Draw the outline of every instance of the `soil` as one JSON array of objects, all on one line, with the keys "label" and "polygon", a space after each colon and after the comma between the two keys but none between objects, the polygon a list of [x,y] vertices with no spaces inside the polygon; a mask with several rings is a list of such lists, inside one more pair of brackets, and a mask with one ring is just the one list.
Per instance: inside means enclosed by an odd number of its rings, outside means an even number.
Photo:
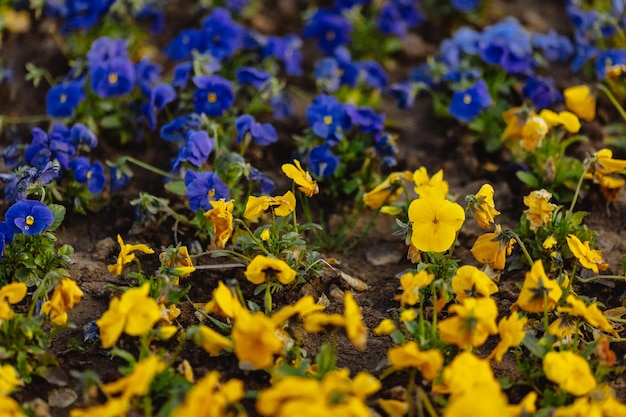
[{"label": "soil", "polygon": [[[185,228],[174,229],[172,220],[143,224],[138,222],[130,202],[141,191],[164,197],[161,177],[137,169],[129,188],[112,195],[109,203],[100,211],[86,216],[69,213],[57,233],[59,243],[71,244],[75,250],[70,272],[86,295],[70,314],[70,321],[77,326],[57,334],[51,349],[67,379],[54,384],[39,378],[16,395],[19,401],[48,400],[61,388],[78,389],[76,380],[69,375],[72,370],[96,372],[104,382],[121,376],[117,369],[124,362],[112,357],[96,343],[83,342],[83,327],[100,316],[107,308],[110,298],[118,293],[108,286],[126,284],[125,280],[108,272],[107,265],[114,263],[119,249],[114,238],[120,233],[128,243],[142,242],[157,250],[179,241],[189,246],[194,234]],[[498,161],[499,155],[490,155],[467,138],[461,128],[434,116],[430,99],[419,96],[412,111],[401,111],[391,100],[385,101],[383,111],[398,128],[399,168],[413,170],[425,165],[431,174],[442,167],[452,195],[462,196],[476,192],[483,183],[490,182],[496,191],[496,206],[502,212],[501,223],[514,228],[519,220],[523,194],[527,193],[514,176],[503,171],[491,172],[483,168],[485,161]],[[394,298],[398,291],[398,273],[414,267],[405,257],[406,246],[393,235],[393,219],[380,217],[362,245],[352,253],[338,252],[323,253],[324,257],[337,259],[341,270],[364,281],[371,289],[356,293],[356,300],[362,308],[366,325],[372,329],[398,305]],[[15,83],[0,89],[0,114],[19,116],[45,113],[42,104],[46,89],[22,82],[26,61],[47,68],[56,76],[67,71],[67,65],[45,22],[36,22],[27,34],[6,37],[0,52],[0,59],[15,72]],[[598,233],[598,244],[611,268],[608,272],[620,274],[620,262],[626,251],[626,199],[624,192],[609,207],[591,191],[579,205],[590,213],[584,222]],[[544,31],[552,26],[562,33],[570,30],[560,2],[514,1],[494,3],[494,10],[517,17],[532,30]],[[346,340],[340,339],[338,365],[355,371],[368,370],[376,375],[381,375],[387,350],[392,344],[389,338],[370,335],[366,352],[357,352]],[[199,376],[210,369],[218,369],[228,377],[246,378],[247,388],[258,389],[268,382],[264,372],[246,373],[238,369],[234,356],[211,357],[189,343],[181,357],[189,360]],[[275,298],[276,305],[284,305],[306,294],[319,298],[323,293],[331,300],[329,311],[342,311],[343,292],[351,289],[337,274],[328,269],[324,275],[303,286],[280,293]],[[128,154],[167,170],[171,154],[157,136],[121,148],[113,141],[102,140],[95,157],[101,160],[114,159],[116,155]],[[197,270],[189,279],[191,300],[200,303],[208,301],[219,280],[238,279],[247,297],[263,304],[261,298],[252,295],[253,287],[244,280],[242,269],[226,269],[217,271]],[[395,71],[398,79],[436,48],[441,38],[449,33],[439,28],[437,37],[427,28],[421,28],[398,58],[398,67]],[[288,160],[291,134],[305,124],[303,102],[298,107],[299,116],[290,124],[277,125],[281,142],[266,151],[274,159],[261,168],[275,170],[274,179],[281,177],[276,167]],[[283,21],[294,30],[293,10],[301,6],[295,1],[276,1],[252,22],[259,26],[269,25],[268,30],[286,30]],[[621,305],[626,287],[623,282],[588,284],[581,293],[602,301],[609,308]],[[501,315],[506,315],[517,297],[517,283],[523,279],[523,272],[505,271],[499,283],[498,306]],[[463,227],[455,253],[461,264],[477,264],[469,250],[481,231],[468,221]],[[395,375],[385,379],[381,395],[387,398],[398,394],[406,384],[406,377]],[[7,126],[2,131],[3,144],[9,144],[14,137],[29,138],[30,125]],[[517,368],[510,357],[496,368],[497,377],[520,378]],[[49,407],[50,416],[69,416],[69,408],[86,405],[79,390],[78,400],[68,407]],[[183,304],[181,322],[186,325],[199,323],[191,306]],[[626,379],[621,375],[611,383],[619,398],[626,399]],[[319,337],[311,336],[303,342],[311,358],[319,346]],[[338,216],[343,205],[321,200],[318,204]],[[624,365],[626,346],[615,344],[619,367]],[[148,272],[158,268],[144,256],[141,267]],[[362,230],[371,214],[365,213],[356,231]],[[201,264],[220,263],[221,259],[201,258]],[[132,340],[122,338],[122,347],[132,349]],[[523,392],[509,392],[512,401],[518,401]],[[480,351],[488,352],[495,344],[489,341]],[[184,24],[194,21],[194,16],[185,16]]]}]

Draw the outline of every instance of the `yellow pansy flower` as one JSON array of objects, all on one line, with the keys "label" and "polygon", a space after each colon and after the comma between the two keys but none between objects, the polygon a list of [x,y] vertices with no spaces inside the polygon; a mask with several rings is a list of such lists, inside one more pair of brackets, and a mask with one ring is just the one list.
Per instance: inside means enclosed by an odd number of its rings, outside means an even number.
[{"label": "yellow pansy flower", "polygon": [[492,369],[488,360],[478,358],[474,354],[469,351],[463,351],[456,356],[444,369],[442,373],[443,386],[437,386],[437,391],[450,393],[451,398],[474,393],[477,388],[482,387],[486,387],[489,391],[496,392],[501,390],[500,383],[495,379]]},{"label": "yellow pansy flower", "polygon": [[552,215],[557,206],[554,204],[549,202],[553,194],[544,189],[533,191],[523,199],[524,204],[528,207],[524,212],[530,223],[529,227],[532,231],[536,231],[539,228],[545,227],[552,219]]},{"label": "yellow pansy flower", "polygon": [[557,384],[565,392],[578,396],[584,395],[588,393],[596,387],[596,382],[587,360],[571,351],[563,351],[559,352],[551,351],[546,354],[543,359],[543,369],[546,376],[549,380]]},{"label": "yellow pansy flower", "polygon": [[598,151],[594,154],[595,163],[593,167],[593,172],[597,174],[606,175],[611,174],[618,173],[626,169],[626,160],[613,159],[613,152],[609,149],[605,148]]},{"label": "yellow pansy flower", "polygon": [[470,251],[477,261],[483,264],[488,265],[493,269],[502,270],[504,269],[506,262],[506,257],[511,254],[513,245],[515,244],[515,240],[502,233],[501,226],[496,224],[495,231],[481,235],[476,241]]},{"label": "yellow pansy flower", "polygon": [[20,378],[15,368],[8,364],[0,365],[0,396],[4,395],[8,395],[18,386],[23,386],[23,382]]},{"label": "yellow pansy flower", "polygon": [[483,229],[487,230],[494,221],[495,216],[499,215],[501,213],[495,209],[495,205],[493,197],[494,195],[494,188],[489,184],[484,184],[475,195],[470,195],[465,198],[468,203],[468,208],[473,214],[479,226]]},{"label": "yellow pansy flower", "polygon": [[436,190],[441,193],[444,197],[448,194],[449,188],[447,181],[443,180],[443,169],[438,171],[431,177],[428,176],[427,170],[425,167],[421,167],[413,173],[413,181],[415,184],[414,190],[420,197],[424,195],[429,194],[432,190]]},{"label": "yellow pansy flower", "polygon": [[546,310],[550,311],[554,310],[556,305],[561,297],[562,291],[557,281],[547,277],[541,260],[536,260],[528,273],[526,273],[524,282],[516,303],[523,311],[538,313],[544,311],[544,302]]},{"label": "yellow pansy flower", "polygon": [[570,293],[566,299],[566,305],[557,308],[557,312],[562,313],[566,313],[572,316],[577,316],[582,317],[591,325],[601,329],[606,332],[613,332],[613,327],[606,317],[602,313],[595,302],[594,302],[587,306],[583,300],[576,297]]},{"label": "yellow pansy flower", "polygon": [[283,284],[289,284],[296,278],[297,272],[290,267],[285,261],[261,255],[257,255],[248,265],[245,272],[246,279],[254,284],[260,284],[269,281],[276,280]]},{"label": "yellow pansy flower", "polygon": [[110,265],[108,267],[108,271],[116,275],[122,275],[123,266],[131,262],[136,258],[135,251],[139,251],[146,254],[152,254],[155,252],[145,244],[125,244],[122,239],[118,233],[117,240],[120,246],[120,251],[117,260],[116,264]]},{"label": "yellow pansy flower", "polygon": [[271,317],[273,323],[277,326],[279,326],[287,321],[291,317],[296,314],[301,318],[303,318],[313,313],[323,310],[324,306],[316,303],[310,294],[299,299],[295,304],[282,307],[280,310],[274,312]]},{"label": "yellow pansy flower", "polygon": [[498,287],[486,274],[474,266],[468,265],[464,265],[457,269],[455,276],[452,278],[451,282],[452,288],[456,296],[457,301],[461,301],[467,297],[472,297],[483,296],[488,297],[492,294],[498,292]]},{"label": "yellow pansy flower", "polygon": [[364,351],[366,347],[368,332],[368,330],[363,321],[361,309],[354,299],[352,292],[346,292],[344,298],[344,309],[345,327],[348,338],[358,350]]},{"label": "yellow pansy flower", "polygon": [[519,346],[525,338],[526,334],[524,328],[527,322],[527,317],[520,317],[518,313],[513,313],[510,315],[500,320],[498,324],[498,332],[500,340],[490,355],[490,357],[495,357],[496,362],[501,362],[504,354],[510,349],[508,348]]},{"label": "yellow pansy flower", "polygon": [[424,269],[416,273],[410,272],[403,274],[400,278],[400,283],[403,290],[402,294],[395,297],[395,300],[400,301],[402,306],[414,306],[420,299],[420,290],[430,285],[434,279],[434,275]]},{"label": "yellow pansy flower", "polygon": [[41,310],[41,314],[47,314],[54,323],[58,325],[63,325],[67,323],[68,316],[67,311],[71,310],[81,299],[84,294],[74,280],[66,277],[60,282],[54,290],[51,298],[42,305]]},{"label": "yellow pansy flower", "polygon": [[116,417],[128,415],[131,407],[130,400],[126,397],[119,397],[115,398],[110,398],[106,403],[82,409],[72,409],[70,412],[70,417]]},{"label": "yellow pansy flower", "polygon": [[234,351],[241,365],[255,369],[264,369],[270,366],[274,363],[274,355],[280,353],[283,345],[276,333],[275,326],[271,320],[261,312],[251,313],[243,308],[237,315],[232,331],[232,342],[234,347]]},{"label": "yellow pansy flower", "polygon": [[521,145],[525,150],[531,152],[535,150],[542,142],[549,130],[548,124],[539,116],[533,113],[530,117],[528,117],[522,129]]},{"label": "yellow pansy flower", "polygon": [[403,401],[392,399],[379,399],[377,405],[382,409],[386,416],[391,417],[402,417],[408,413],[409,406],[407,401]]},{"label": "yellow pansy flower", "polygon": [[9,320],[14,317],[14,312],[10,305],[21,302],[27,294],[27,285],[21,282],[7,284],[0,288],[0,320]]},{"label": "yellow pansy flower", "polygon": [[176,248],[170,248],[166,251],[159,254],[159,259],[163,265],[169,268],[170,273],[174,275],[176,279],[172,281],[176,285],[178,285],[178,277],[187,277],[196,269],[190,257],[187,246],[181,246]]},{"label": "yellow pansy flower", "polygon": [[554,345],[566,344],[570,344],[575,334],[582,335],[582,331],[579,329],[579,325],[573,320],[569,317],[565,317],[560,317],[556,319],[550,324],[548,328],[547,333],[556,337],[557,341]]},{"label": "yellow pansy flower", "polygon": [[395,368],[401,369],[410,367],[418,369],[425,380],[432,381],[437,378],[443,366],[444,360],[443,355],[439,349],[432,349],[423,351],[419,349],[418,344],[414,341],[409,341],[406,344],[390,348],[387,353],[387,357],[391,365]]},{"label": "yellow pansy flower", "polygon": [[498,313],[495,301],[491,298],[484,297],[482,298],[466,298],[462,300],[460,304],[456,304],[449,307],[449,312],[456,315],[450,317],[443,320],[438,323],[438,329],[441,337],[446,343],[453,344],[462,348],[481,346],[485,342],[489,335],[495,335],[498,331],[496,324],[496,320]]},{"label": "yellow pansy flower", "polygon": [[166,368],[166,364],[159,356],[151,355],[137,363],[133,368],[131,373],[115,381],[102,385],[102,391],[108,395],[121,394],[122,397],[131,398],[146,395],[149,391],[150,386],[155,376]]},{"label": "yellow pansy flower", "polygon": [[232,406],[242,400],[244,395],[244,386],[243,381],[236,379],[232,379],[220,384],[220,375],[218,371],[211,371],[195,383],[187,393],[183,402],[171,414],[172,417],[214,417],[230,415],[229,412]]},{"label": "yellow pansy flower", "polygon": [[111,300],[108,310],[95,322],[100,330],[101,341],[104,348],[109,348],[115,343],[123,332],[132,336],[139,336],[151,329],[160,318],[160,310],[157,302],[148,295],[150,288],[147,282],[140,287],[136,288],[132,288],[123,293],[121,297],[115,297]]},{"label": "yellow pansy flower", "polygon": [[445,199],[444,194],[436,190],[430,192],[415,200],[409,205],[408,214],[409,220],[412,224],[411,243],[419,250],[425,252],[442,252],[447,250],[454,244],[457,232],[459,231],[465,219],[465,213],[462,207],[458,204]]},{"label": "yellow pansy flower", "polygon": [[220,280],[217,287],[213,292],[211,301],[205,305],[205,313],[212,313],[229,318],[234,319],[241,310],[244,309],[236,295]]},{"label": "yellow pansy flower", "polygon": [[396,326],[394,322],[390,319],[383,319],[378,325],[378,326],[373,329],[374,334],[379,335],[388,335],[392,333],[392,332],[396,330]]},{"label": "yellow pansy flower", "polygon": [[218,248],[223,248],[225,247],[233,232],[233,218],[234,200],[226,201],[223,199],[211,202],[212,208],[204,213],[204,216],[212,223],[215,236],[215,243]]},{"label": "yellow pansy flower", "polygon": [[415,309],[411,308],[406,308],[401,311],[400,316],[399,318],[401,322],[406,322],[413,321],[417,318],[417,314]]},{"label": "yellow pansy flower", "polygon": [[194,338],[195,342],[211,355],[218,355],[221,350],[232,348],[232,344],[231,340],[205,325],[200,325],[198,328],[198,332]]},{"label": "yellow pansy flower", "polygon": [[393,172],[382,182],[363,196],[363,200],[366,206],[372,210],[376,210],[397,200],[403,189],[403,181],[412,181],[412,175],[410,171],[406,171],[402,172]]},{"label": "yellow pansy flower", "polygon": [[606,270],[609,266],[602,258],[602,254],[600,250],[594,250],[590,248],[589,241],[581,242],[579,238],[573,234],[569,234],[566,238],[568,246],[574,255],[584,268],[591,269],[594,273],[598,274],[600,270]]},{"label": "yellow pansy flower", "polygon": [[596,115],[596,98],[593,94],[589,86],[585,85],[578,85],[566,88],[563,92],[564,99],[566,108],[574,113],[583,120],[590,121],[594,119]]},{"label": "yellow pansy flower", "polygon": [[287,177],[291,179],[299,186],[299,190],[303,192],[307,197],[311,197],[319,192],[319,187],[316,181],[312,179],[309,173],[303,170],[301,166],[300,161],[294,159],[294,164],[282,164],[282,170]]},{"label": "yellow pansy flower", "polygon": [[561,125],[570,133],[576,133],[580,130],[581,126],[580,120],[575,114],[568,111],[562,111],[558,113],[548,109],[543,109],[538,115],[547,123],[550,128]]},{"label": "yellow pansy flower", "polygon": [[286,216],[295,210],[296,204],[295,196],[291,191],[287,191],[283,196],[278,196],[274,197],[270,196],[249,196],[244,213],[244,217],[248,220],[257,220],[264,212],[270,208],[273,208],[274,214],[280,217]]},{"label": "yellow pansy flower", "polygon": [[476,416],[487,417],[501,417],[507,415],[509,405],[507,397],[502,391],[491,386],[478,386],[470,393],[455,397],[451,399],[444,410],[442,417],[472,417]]}]

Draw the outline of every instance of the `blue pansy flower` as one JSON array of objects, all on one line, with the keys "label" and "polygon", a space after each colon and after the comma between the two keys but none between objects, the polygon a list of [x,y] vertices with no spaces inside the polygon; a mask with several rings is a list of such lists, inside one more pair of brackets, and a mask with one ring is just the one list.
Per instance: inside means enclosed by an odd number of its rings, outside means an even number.
[{"label": "blue pansy flower", "polygon": [[132,91],[134,84],[135,72],[132,62],[123,58],[114,58],[110,60],[102,62],[90,68],[90,86],[95,93],[100,97],[105,98],[123,95]]},{"label": "blue pansy flower", "polygon": [[277,141],[278,139],[277,133],[275,129],[270,123],[257,123],[254,117],[248,114],[245,114],[238,117],[235,122],[235,127],[238,133],[237,139],[237,143],[241,143],[248,134],[253,142],[261,146],[266,146]]},{"label": "blue pansy flower", "polygon": [[338,61],[333,57],[325,57],[317,61],[314,70],[314,75],[315,81],[319,90],[326,93],[336,92],[339,88],[341,79],[341,70]]},{"label": "blue pansy flower", "polygon": [[171,165],[172,171],[177,172],[181,169],[183,162],[188,162],[195,167],[199,167],[206,162],[209,156],[215,147],[215,139],[209,137],[207,132],[202,130],[198,131],[192,130],[188,130],[186,134],[186,139],[184,144],[179,150],[175,158],[172,160]]},{"label": "blue pansy flower", "polygon": [[142,7],[137,14],[137,19],[141,21],[147,21],[149,24],[148,28],[150,33],[154,35],[158,34],[162,32],[165,26],[165,12],[160,8],[154,6],[154,5],[147,4]]},{"label": "blue pansy flower", "polygon": [[389,89],[389,91],[396,100],[397,105],[401,109],[412,109],[418,91],[417,84],[409,81],[403,81],[401,82],[392,84]]},{"label": "blue pansy flower", "polygon": [[39,128],[32,128],[33,139],[26,149],[25,154],[25,158],[28,163],[38,168],[43,168],[49,161],[58,160],[61,166],[66,169],[69,167],[70,158],[74,156],[76,152],[76,146],[69,138],[70,131],[65,125],[59,124],[54,124],[48,134]]},{"label": "blue pansy flower", "polygon": [[83,88],[83,79],[75,80],[75,81],[63,82],[52,87],[48,92],[46,96],[46,105],[47,113],[50,117],[57,118],[63,118],[72,116],[76,108],[85,97],[85,94]]},{"label": "blue pansy flower", "polygon": [[375,141],[375,147],[376,153],[380,156],[383,167],[389,168],[393,167],[397,165],[397,158],[396,160],[397,149],[395,145],[395,140],[393,136],[385,133],[376,136]]},{"label": "blue pansy flower", "polygon": [[59,166],[49,161],[43,168],[39,170],[34,167],[20,169],[17,173],[7,174],[0,174],[0,180],[6,183],[4,190],[5,201],[9,203],[26,198],[28,190],[35,184],[42,187],[48,185],[60,175]]},{"label": "blue pansy flower", "polygon": [[359,5],[363,5],[367,4],[371,1],[369,0],[335,0],[334,5],[335,9],[339,11],[352,9],[354,6]]},{"label": "blue pansy flower", "polygon": [[164,51],[168,58],[175,61],[190,59],[192,56],[192,51],[200,49],[200,41],[201,35],[200,30],[194,29],[184,29],[165,47]]},{"label": "blue pansy flower", "polygon": [[170,84],[162,83],[150,89],[149,96],[149,102],[141,106],[141,110],[146,118],[150,130],[155,130],[157,122],[156,117],[158,110],[162,110],[165,106],[176,98],[176,93],[173,87]]},{"label": "blue pansy flower", "polygon": [[206,211],[212,208],[210,201],[215,201],[223,198],[226,200],[230,200],[229,188],[219,177],[215,172],[196,172],[192,170],[187,170],[184,177],[184,183],[187,187],[186,192],[190,209],[195,212],[201,208]]},{"label": "blue pansy flower", "polygon": [[232,20],[230,13],[226,9],[217,7],[213,9],[212,13],[203,21],[200,41],[201,47],[201,52],[208,52],[215,58],[221,61],[232,56],[237,50],[241,48],[244,31],[240,24]]},{"label": "blue pansy flower", "polygon": [[273,110],[273,117],[278,120],[282,120],[293,116],[294,112],[293,105],[288,95],[283,92],[281,92],[270,98],[269,103]]},{"label": "blue pansy flower", "polygon": [[181,116],[162,126],[160,130],[160,135],[162,139],[171,142],[179,142],[185,139],[188,131],[191,130],[199,130],[201,122],[200,116],[194,113],[182,116]]},{"label": "blue pansy flower", "polygon": [[19,147],[20,141],[16,139],[13,143],[2,150],[2,157],[4,164],[5,168],[12,170],[18,167],[22,162],[22,154]]},{"label": "blue pansy flower", "polygon": [[162,70],[162,66],[152,61],[148,58],[144,58],[134,66],[135,74],[135,83],[140,89],[144,95],[149,96],[151,90],[160,80],[160,74]]},{"label": "blue pansy flower", "polygon": [[186,61],[178,64],[174,67],[171,85],[175,87],[183,89],[186,87],[191,75],[193,64],[191,61]]},{"label": "blue pansy flower", "polygon": [[106,181],[103,165],[97,161],[91,164],[87,157],[76,157],[70,164],[70,170],[72,170],[75,178],[78,183],[87,183],[88,190],[93,194],[100,194],[105,187]]},{"label": "blue pansy flower", "polygon": [[268,37],[263,47],[262,54],[263,58],[271,56],[284,64],[286,75],[297,76],[302,75],[302,54],[301,50],[303,43],[302,39],[297,34],[290,34],[283,37],[273,36]]},{"label": "blue pansy flower", "polygon": [[234,102],[234,94],[230,82],[220,76],[216,75],[208,76],[202,75],[193,77],[193,82],[197,88],[194,93],[193,101],[196,113],[204,113],[209,116],[222,116],[227,110],[231,108]]},{"label": "blue pansy flower", "polygon": [[109,165],[109,169],[110,187],[111,192],[114,192],[123,188],[127,186],[130,182],[130,176],[125,173],[120,169],[116,166],[112,165]]},{"label": "blue pansy flower", "polygon": [[406,37],[408,30],[413,28],[426,19],[424,15],[418,8],[416,1],[410,0],[391,0],[384,3],[380,8],[376,23],[379,30],[383,33],[401,38]]},{"label": "blue pansy flower", "polygon": [[5,215],[5,223],[11,228],[14,233],[22,233],[26,235],[35,235],[40,233],[54,222],[54,214],[44,203],[36,200],[23,199],[16,202],[8,209]]},{"label": "blue pansy flower", "polygon": [[348,44],[351,39],[352,26],[346,18],[336,12],[324,9],[318,9],[307,22],[303,30],[304,36],[310,38],[317,38],[319,49],[328,54],[332,54],[337,47]]},{"label": "blue pansy flower", "polygon": [[500,22],[488,27],[483,30],[479,43],[479,55],[487,63],[501,66],[503,70],[509,73],[520,74],[531,74],[533,70],[534,62],[532,54],[531,36],[516,18],[509,17]]},{"label": "blue pansy flower", "polygon": [[376,113],[371,107],[357,107],[351,104],[345,105],[346,112],[350,119],[352,125],[357,127],[362,133],[380,133],[383,129],[385,119],[385,115]]},{"label": "blue pansy flower", "polygon": [[273,192],[275,188],[275,184],[273,180],[264,175],[261,171],[251,165],[249,168],[249,179],[253,181],[258,181],[258,184],[260,192],[265,195],[269,195]]},{"label": "blue pansy flower", "polygon": [[11,242],[13,238],[13,232],[10,227],[5,223],[7,222],[0,222],[0,259],[2,259],[5,246],[7,244]]},{"label": "blue pansy flower", "polygon": [[338,157],[334,155],[328,145],[321,145],[311,149],[308,156],[308,165],[314,175],[318,177],[328,177],[333,175],[337,168],[340,161]]},{"label": "blue pansy flower", "polygon": [[236,70],[236,77],[239,82],[244,85],[249,85],[253,86],[257,90],[261,89],[271,78],[267,71],[257,69],[253,67],[242,67]]},{"label": "blue pansy flower", "polygon": [[558,34],[554,29],[550,29],[547,34],[539,33],[534,33],[532,36],[532,43],[534,47],[542,51],[545,59],[550,62],[557,61],[557,60],[564,61],[570,58],[574,52],[574,48],[568,37]]},{"label": "blue pansy flower", "polygon": [[607,69],[613,66],[626,65],[626,50],[617,48],[610,48],[599,55],[595,63],[595,69],[596,75],[598,79],[603,80],[606,78]]},{"label": "blue pansy flower", "polygon": [[71,127],[69,135],[69,140],[75,144],[78,148],[84,148],[89,151],[93,150],[98,144],[98,140],[94,133],[87,128],[84,124],[80,123],[76,123]]},{"label": "blue pansy flower", "polygon": [[451,0],[450,3],[456,10],[465,13],[474,11],[478,8],[480,4],[480,0]]},{"label": "blue pansy flower", "polygon": [[356,63],[361,79],[364,84],[373,88],[377,88],[381,89],[387,87],[388,79],[384,69],[378,62],[370,60],[364,60]]},{"label": "blue pansy flower", "polygon": [[128,45],[126,40],[104,36],[95,40],[91,45],[90,49],[87,54],[87,58],[89,67],[96,66],[103,62],[109,61],[115,58],[120,58],[130,60],[130,56],[128,52]]},{"label": "blue pansy flower", "polygon": [[522,89],[522,94],[525,98],[530,99],[534,107],[540,110],[551,107],[555,103],[563,100],[563,96],[554,84],[553,79],[536,76],[535,77],[531,77],[527,80]]},{"label": "blue pansy flower", "polygon": [[458,120],[464,122],[470,122],[476,118],[485,108],[491,105],[492,100],[487,88],[485,81],[481,79],[475,83],[472,87],[463,90],[455,91],[453,95],[451,104],[448,109],[450,114]]},{"label": "blue pansy flower", "polygon": [[333,96],[323,94],[316,97],[311,105],[307,108],[306,115],[308,121],[311,126],[314,133],[319,136],[327,140],[330,145],[336,144],[343,137],[343,132],[347,132],[351,128],[350,119],[347,114],[344,105]]},{"label": "blue pansy flower", "polygon": [[45,2],[45,14],[62,19],[61,31],[66,32],[76,30],[88,29],[97,23],[103,15],[107,13],[109,9],[115,0],[68,0],[61,2],[53,2],[49,1]]}]

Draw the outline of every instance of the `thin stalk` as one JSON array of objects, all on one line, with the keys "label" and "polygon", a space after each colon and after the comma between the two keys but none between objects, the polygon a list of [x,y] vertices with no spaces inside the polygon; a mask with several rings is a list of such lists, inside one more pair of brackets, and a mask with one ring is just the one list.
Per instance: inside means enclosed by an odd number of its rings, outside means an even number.
[{"label": "thin stalk", "polygon": [[545,292],[543,295],[543,318],[544,332],[547,332],[549,327],[548,306],[547,299],[547,295]]},{"label": "thin stalk", "polygon": [[583,283],[588,283],[598,279],[617,280],[626,280],[626,276],[622,275],[596,275],[594,276],[589,278],[583,279],[585,278],[576,277],[576,280]]},{"label": "thin stalk", "polygon": [[269,283],[266,283],[264,300],[264,304],[265,312],[266,316],[270,316],[272,311],[272,298]]},{"label": "thin stalk", "polygon": [[381,208],[378,208],[372,217],[371,217],[362,233],[360,235],[356,242],[349,246],[348,251],[350,251],[356,248],[365,238],[366,237],[373,226],[380,213]]},{"label": "thin stalk", "polygon": [[530,266],[531,266],[535,263],[534,262],[520,237],[514,232],[511,231],[511,234],[516,241],[519,245],[526,259]]},{"label": "thin stalk", "polygon": [[417,391],[421,402],[425,407],[430,417],[438,417],[437,413],[426,392],[420,387],[419,386]]},{"label": "thin stalk", "polygon": [[581,187],[588,169],[589,165],[588,163],[584,163],[583,165],[584,169],[579,179],[575,192],[574,196],[569,209],[566,216],[568,217],[572,215]]},{"label": "thin stalk", "polygon": [[179,176],[165,171],[155,167],[142,161],[130,156],[124,156],[121,160],[132,163],[144,169],[162,176],[172,179],[176,180],[180,180],[182,178]]},{"label": "thin stalk", "polygon": [[407,388],[408,414],[409,417],[414,417],[414,411],[417,407],[417,403],[414,396],[415,386],[415,380],[417,372],[417,368],[411,368],[409,375],[409,380]]},{"label": "thin stalk", "polygon": [[209,265],[198,265],[194,267],[197,269],[207,270],[218,269],[230,269],[235,268],[246,267],[246,265],[245,264],[235,263],[228,263],[230,264]]},{"label": "thin stalk", "polygon": [[1,122],[9,124],[22,124],[39,123],[49,121],[50,117],[47,115],[41,115],[19,116],[12,116],[2,115],[0,118]]},{"label": "thin stalk", "polygon": [[601,91],[604,92],[621,116],[626,122],[626,112],[619,102],[613,94],[607,87],[602,84],[597,84],[597,88]]},{"label": "thin stalk", "polygon": [[245,230],[249,233],[250,237],[254,240],[256,244],[267,256],[271,256],[270,252],[266,249],[262,242],[258,239],[256,237],[249,227],[248,228],[247,224],[239,219],[235,219],[235,221],[242,225]]}]

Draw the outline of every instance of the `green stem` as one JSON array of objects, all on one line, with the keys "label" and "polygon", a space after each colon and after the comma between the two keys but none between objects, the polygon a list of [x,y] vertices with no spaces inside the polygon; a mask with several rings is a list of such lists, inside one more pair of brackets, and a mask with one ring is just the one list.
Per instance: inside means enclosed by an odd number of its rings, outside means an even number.
[{"label": "green stem", "polygon": [[425,407],[430,417],[438,417],[437,413],[426,392],[420,387],[418,387],[418,392],[417,390],[420,400],[420,401]]},{"label": "green stem", "polygon": [[230,263],[228,264],[204,265],[198,265],[194,267],[197,269],[207,270],[218,269],[230,269],[235,268],[246,267],[246,265],[245,264],[235,263]]},{"label": "green stem", "polygon": [[569,209],[566,216],[567,217],[571,216],[573,212],[580,191],[582,186],[583,181],[588,169],[589,165],[586,161],[583,165],[584,169],[579,179],[575,192],[574,196]]},{"label": "green stem", "polygon": [[272,298],[270,288],[270,284],[266,283],[264,302],[265,312],[266,316],[270,316],[272,311]]},{"label": "green stem", "polygon": [[372,217],[371,217],[362,233],[360,235],[356,242],[355,242],[351,245],[348,247],[348,251],[350,251],[356,248],[365,238],[366,237],[373,226],[380,213],[381,208],[378,208]]},{"label": "green stem", "polygon": [[626,280],[626,276],[622,275],[596,275],[594,276],[589,278],[583,279],[585,278],[576,277],[576,280],[583,283],[588,283],[598,279],[617,280]]},{"label": "green stem", "polygon": [[142,161],[130,156],[125,156],[120,159],[125,162],[129,162],[134,164],[144,169],[162,176],[172,179],[176,180],[180,180],[182,178],[179,176],[165,171],[155,167]]},{"label": "green stem", "polygon": [[409,375],[409,380],[407,388],[408,415],[410,417],[414,417],[414,412],[417,407],[417,403],[416,399],[414,395],[415,387],[415,381],[417,373],[417,368],[411,368]]},{"label": "green stem", "polygon": [[50,117],[47,115],[41,115],[19,116],[12,116],[2,115],[0,118],[0,122],[10,124],[25,124],[45,122],[50,120]]},{"label": "green stem", "polygon": [[548,331],[549,326],[548,305],[547,298],[547,294],[543,293],[543,309],[544,333]]},{"label": "green stem", "polygon": [[510,231],[511,234],[516,241],[519,245],[526,259],[530,266],[531,266],[535,263],[534,262],[520,237],[514,232]]},{"label": "green stem", "polygon": [[597,88],[601,91],[604,92],[621,116],[626,122],[626,112],[619,102],[613,94],[607,87],[602,84],[597,84]]},{"label": "green stem", "polygon": [[270,252],[267,250],[263,244],[263,242],[256,238],[256,237],[249,227],[248,228],[247,224],[239,219],[235,219],[235,221],[242,225],[243,227],[249,234],[256,244],[267,256],[271,256]]}]

